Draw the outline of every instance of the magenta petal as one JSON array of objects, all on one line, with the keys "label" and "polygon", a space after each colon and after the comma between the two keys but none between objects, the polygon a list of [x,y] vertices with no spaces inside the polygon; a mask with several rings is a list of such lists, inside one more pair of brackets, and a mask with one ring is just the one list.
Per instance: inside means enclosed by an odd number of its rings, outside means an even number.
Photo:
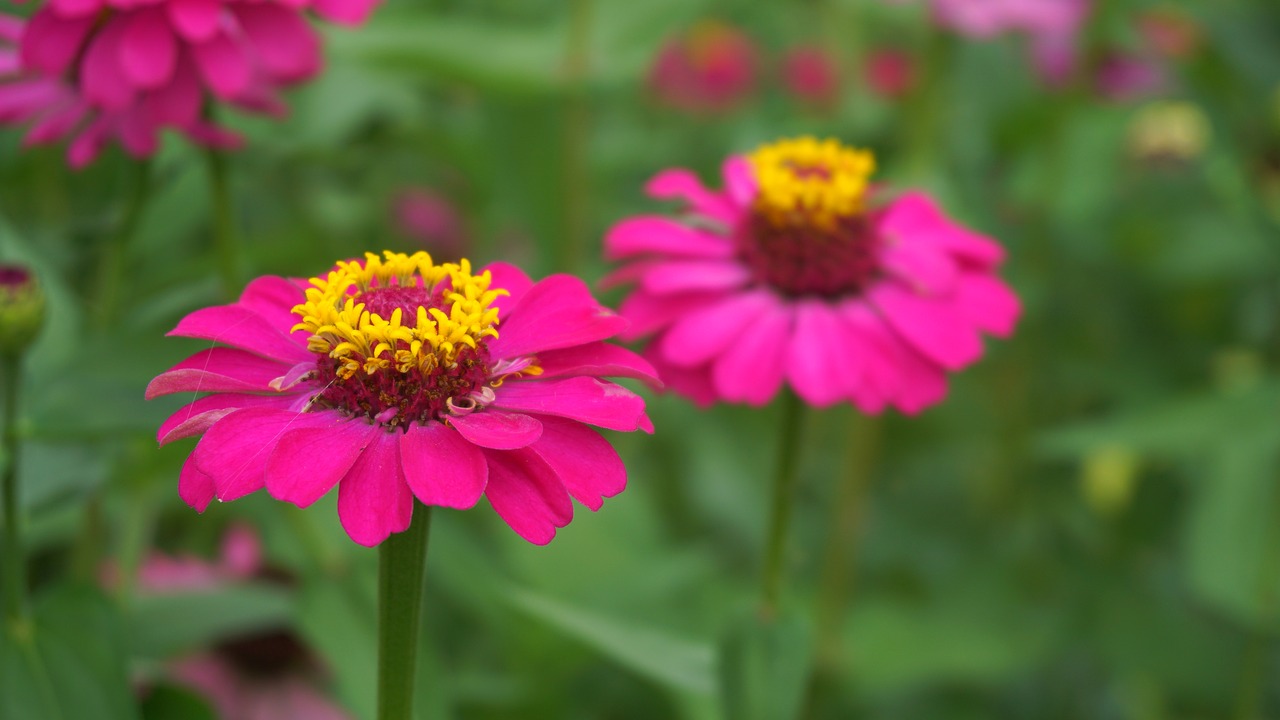
[{"label": "magenta petal", "polygon": [[713,365],[712,379],[721,397],[734,402],[745,402],[754,406],[763,406],[776,394],[783,380],[787,341],[791,335],[791,309],[780,304],[769,309],[759,317],[755,325],[742,334],[737,342],[729,346]]},{"label": "magenta petal", "polygon": [[1001,337],[1006,337],[1011,333],[1021,313],[1021,305],[1017,297],[1007,285],[993,276],[982,274],[967,274],[961,278],[955,296],[955,302],[960,311],[969,322],[979,329]]},{"label": "magenta petal", "polygon": [[686,261],[668,262],[655,266],[642,280],[642,287],[651,294],[662,295],[688,292],[711,291],[723,291],[741,287],[752,279],[753,273],[748,267],[732,260],[714,260],[710,261]]},{"label": "magenta petal", "polygon": [[214,347],[194,354],[151,381],[146,390],[146,400],[178,392],[267,392],[271,390],[269,383],[289,370],[288,365],[240,350],[222,347]]},{"label": "magenta petal", "polygon": [[304,79],[316,73],[321,65],[319,42],[315,34],[299,12],[281,6],[265,3],[243,3],[232,6],[248,41],[261,63],[262,67],[272,79],[283,82],[291,82]]},{"label": "magenta petal", "polygon": [[630,350],[603,342],[596,342],[578,346],[538,353],[537,365],[543,369],[539,379],[567,376],[619,377],[639,379],[655,387],[663,385],[655,369],[649,362]]},{"label": "magenta petal", "polygon": [[551,466],[529,447],[510,451],[484,450],[489,469],[489,482],[485,493],[497,514],[520,536],[533,544],[545,545],[554,537],[557,528],[565,526],[572,518],[573,509],[569,494]]},{"label": "magenta petal", "polygon": [[409,526],[413,510],[413,498],[401,467],[399,447],[400,437],[398,431],[387,432],[379,430],[375,432],[368,446],[340,482],[337,508],[341,524],[351,539],[359,544],[370,547],[378,545],[393,533],[405,531]]},{"label": "magenta petal", "polygon": [[323,496],[351,469],[363,452],[374,443],[378,436],[386,434],[380,426],[358,419],[347,418],[335,412],[318,413],[324,416],[322,420],[300,427],[284,429],[266,465],[266,484],[268,491],[273,497],[305,508]]},{"label": "magenta petal", "polygon": [[865,412],[878,412],[886,402],[891,402],[905,413],[914,414],[942,399],[946,392],[946,376],[941,367],[924,359],[892,330],[879,315],[860,301],[841,306],[841,314],[847,325],[847,329],[858,338],[857,343],[863,350],[857,356],[862,383],[853,387],[855,400]]},{"label": "magenta petal", "polygon": [[12,123],[23,122],[45,111],[49,106],[61,102],[63,97],[63,90],[54,82],[43,79],[36,79],[17,82],[0,86],[0,123]]},{"label": "magenta petal", "polygon": [[321,17],[336,24],[351,26],[363,24],[379,0],[313,0],[312,9]]},{"label": "magenta petal", "polygon": [[186,316],[168,335],[208,340],[240,348],[265,357],[282,360],[291,366],[314,356],[258,314],[238,305],[224,305],[200,309]]},{"label": "magenta petal", "polygon": [[270,407],[283,410],[292,409],[293,404],[300,401],[305,402],[305,398],[299,395],[260,395],[229,393],[219,393],[201,398],[180,408],[162,423],[157,433],[157,440],[160,445],[203,433],[216,422],[233,411],[248,407]]},{"label": "magenta petal", "polygon": [[883,281],[869,292],[868,297],[886,318],[888,323],[906,340],[928,358],[948,369],[958,369],[976,360],[982,354],[982,344],[979,334],[949,300],[927,298],[916,295],[897,283]]},{"label": "magenta petal", "polygon": [[593,511],[599,510],[605,498],[615,496],[626,488],[627,476],[624,464],[611,444],[595,431],[580,423],[559,418],[544,417],[542,437],[530,447],[553,469],[570,495]]},{"label": "magenta petal", "polygon": [[221,0],[169,0],[167,7],[170,19],[175,30],[186,40],[198,43],[210,39],[217,30],[222,4]]},{"label": "magenta petal", "polygon": [[542,381],[508,381],[496,390],[496,398],[491,407],[517,412],[559,416],[619,431],[633,431],[641,427],[644,416],[644,400],[633,392],[613,383],[589,377],[572,377]]},{"label": "magenta petal", "polygon": [[647,184],[645,190],[650,196],[660,199],[685,199],[693,211],[729,226],[736,224],[738,213],[734,206],[725,196],[707,189],[693,172],[682,169],[672,169],[661,172]]},{"label": "magenta petal", "polygon": [[124,110],[133,102],[136,96],[136,88],[127,76],[122,66],[123,43],[128,25],[126,18],[114,17],[107,20],[104,26],[90,41],[80,66],[80,87],[87,100],[109,110]]},{"label": "magenta petal", "polygon": [[499,323],[499,337],[492,340],[488,346],[494,359],[511,358],[543,351],[564,348],[609,338],[621,332],[629,323],[595,301],[586,285],[581,279],[566,275],[553,275],[533,285],[512,309],[508,318]]},{"label": "magenta petal", "polygon": [[817,300],[803,300],[795,305],[795,325],[788,346],[786,373],[791,386],[801,398],[811,405],[818,407],[829,406],[845,396],[848,384],[844,371],[853,358],[842,357],[837,338],[844,334],[839,317],[825,302]]},{"label": "magenta petal", "polygon": [[909,192],[898,198],[885,210],[879,225],[881,233],[900,242],[922,242],[932,244],[952,254],[958,258],[983,267],[990,267],[1003,261],[1005,254],[1003,249],[991,240],[952,223],[942,212],[930,197],[920,192]]},{"label": "magenta petal", "polygon": [[503,321],[525,293],[533,286],[533,281],[520,269],[507,263],[496,262],[486,266],[483,270],[491,273],[491,289],[505,289],[510,295],[500,297],[492,304],[500,310],[499,320]]},{"label": "magenta petal", "polygon": [[179,476],[178,491],[180,498],[187,504],[198,512],[203,513],[216,495],[215,483],[212,478],[200,471],[194,460],[194,455],[190,455],[185,461]]},{"label": "magenta petal", "polygon": [[435,421],[423,425],[413,424],[400,441],[401,461],[406,480],[411,490],[423,504],[463,509],[473,507],[484,493],[488,479],[488,466],[486,458],[480,449],[465,439],[455,430]]},{"label": "magenta petal", "polygon": [[687,398],[700,407],[706,408],[714,404],[719,398],[712,381],[710,368],[706,366],[695,368],[685,368],[673,366],[657,355],[656,349],[651,345],[646,351],[646,356],[650,358],[658,371],[666,389]]},{"label": "magenta petal", "polygon": [[226,32],[219,32],[206,41],[193,45],[193,51],[197,66],[214,95],[226,100],[235,99],[248,88],[252,77],[252,67],[243,47]]},{"label": "magenta petal", "polygon": [[249,283],[239,297],[237,303],[267,320],[273,326],[287,331],[300,321],[300,317],[292,313],[292,308],[305,301],[305,291],[300,282],[276,276],[264,276],[255,279]]},{"label": "magenta petal", "polygon": [[666,360],[676,366],[691,367],[703,364],[715,358],[776,302],[768,291],[757,290],[745,293],[730,295],[719,301],[700,306],[676,320],[661,337],[658,346]]},{"label": "magenta petal", "polygon": [[732,156],[723,164],[722,171],[725,181],[727,193],[732,202],[739,208],[744,208],[754,202],[757,191],[757,185],[750,164],[744,156]]},{"label": "magenta petal", "polygon": [[178,61],[170,81],[155,91],[146,95],[144,99],[146,110],[157,124],[185,127],[199,120],[203,98],[203,89],[196,69],[190,57],[182,56]]},{"label": "magenta petal", "polygon": [[303,413],[273,408],[252,407],[237,410],[216,421],[205,433],[196,447],[193,456],[200,470],[214,479],[219,500],[230,501],[263,488],[268,459],[284,433],[291,429],[331,423],[340,416],[336,412]]},{"label": "magenta petal", "polygon": [[726,293],[706,293],[672,296],[657,296],[638,290],[624,299],[620,307],[620,313],[631,323],[619,337],[624,340],[634,340],[659,330],[687,314],[690,307],[697,307],[717,302]]},{"label": "magenta petal", "polygon": [[[24,68],[40,72],[50,76],[59,76],[66,72],[79,54],[86,38],[96,22],[96,18],[89,16],[71,18],[45,8],[36,12],[26,24],[20,49],[21,63]],[[92,9],[87,15],[92,15]]]},{"label": "magenta petal", "polygon": [[639,255],[652,254],[702,258],[729,258],[735,254],[734,244],[728,238],[692,228],[667,218],[642,216],[627,219],[611,227],[605,238],[605,259],[610,260],[619,260]]},{"label": "magenta petal", "polygon": [[958,269],[952,257],[937,247],[932,247],[923,243],[913,243],[908,241],[891,245],[882,251],[881,258],[884,268],[908,285],[930,295],[938,296],[951,292],[957,279]]},{"label": "magenta petal", "polygon": [[538,439],[542,432],[542,424],[537,420],[527,415],[486,409],[468,414],[450,417],[449,422],[463,438],[479,447],[502,450],[510,450],[528,446]]},{"label": "magenta petal", "polygon": [[135,86],[146,89],[158,88],[170,80],[176,67],[178,51],[178,44],[163,10],[159,8],[147,8],[133,14],[122,38],[120,49],[120,63],[125,75]]}]

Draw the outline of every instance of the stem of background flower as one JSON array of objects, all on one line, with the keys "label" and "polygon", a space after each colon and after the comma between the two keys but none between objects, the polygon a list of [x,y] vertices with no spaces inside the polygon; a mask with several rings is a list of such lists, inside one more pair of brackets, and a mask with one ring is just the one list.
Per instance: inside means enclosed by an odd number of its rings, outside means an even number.
[{"label": "stem of background flower", "polygon": [[405,532],[391,535],[379,548],[378,637],[378,720],[411,720],[416,659],[420,635],[419,631],[425,563],[430,523],[430,508],[415,500],[412,523]]},{"label": "stem of background flower", "polygon": [[784,572],[787,538],[798,472],[798,452],[800,432],[804,419],[804,404],[791,390],[783,390],[781,404],[781,432],[772,495],[765,561],[762,578],[760,616],[767,620],[777,616]]},{"label": "stem of background flower", "polygon": [[905,107],[907,120],[903,123],[905,164],[908,179],[917,182],[928,178],[932,168],[937,168],[938,145],[940,136],[940,124],[944,115],[945,93],[944,79],[948,76],[948,67],[954,54],[955,39],[947,32],[933,31],[924,54],[923,69],[919,82]]},{"label": "stem of background flower", "polygon": [[589,114],[587,91],[590,43],[591,0],[571,0],[565,62],[565,74],[568,95],[566,100],[564,177],[565,183],[565,235],[559,244],[560,256],[557,260],[560,270],[575,274],[580,271],[589,221],[588,200],[589,180],[588,176]]},{"label": "stem of background flower", "polygon": [[3,384],[3,434],[4,468],[0,480],[0,491],[2,495],[4,519],[3,563],[4,569],[4,616],[8,625],[18,625],[24,622],[26,609],[25,564],[19,524],[20,518],[18,479],[17,475],[20,445],[16,424],[18,413],[18,391],[21,386],[21,359],[17,356],[0,357],[0,380]]},{"label": "stem of background flower", "polygon": [[150,195],[151,179],[151,160],[141,160],[133,163],[132,190],[117,227],[105,246],[99,270],[97,301],[95,309],[99,321],[107,326],[115,319],[128,247],[139,226]]},{"label": "stem of background flower", "polygon": [[235,298],[241,289],[239,244],[237,240],[236,226],[229,185],[226,157],[220,150],[210,148],[206,152],[211,200],[214,248],[218,258],[218,268],[223,281],[224,291],[228,298]]}]

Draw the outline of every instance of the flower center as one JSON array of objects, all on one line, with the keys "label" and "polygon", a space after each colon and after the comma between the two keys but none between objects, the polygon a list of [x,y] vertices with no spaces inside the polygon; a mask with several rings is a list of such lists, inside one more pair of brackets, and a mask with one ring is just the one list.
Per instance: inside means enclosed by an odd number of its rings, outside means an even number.
[{"label": "flower center", "polygon": [[308,348],[318,355],[316,377],[324,386],[315,402],[394,427],[442,417],[446,413],[475,408],[477,397],[485,398],[491,371],[485,340],[497,336],[498,308],[491,305],[506,290],[490,288],[491,274],[472,275],[469,261],[436,265],[425,251],[409,255],[387,252],[383,258],[367,253],[365,261],[342,262],[324,278],[311,278],[305,301],[292,310],[304,319],[292,328],[309,332]]},{"label": "flower center", "polygon": [[878,272],[879,242],[864,204],[870,174],[876,169],[872,153],[847,147],[836,141],[802,137],[762,146],[748,157],[758,190],[749,215],[737,230],[739,254],[760,280],[789,295],[830,297],[854,293],[862,289]]}]

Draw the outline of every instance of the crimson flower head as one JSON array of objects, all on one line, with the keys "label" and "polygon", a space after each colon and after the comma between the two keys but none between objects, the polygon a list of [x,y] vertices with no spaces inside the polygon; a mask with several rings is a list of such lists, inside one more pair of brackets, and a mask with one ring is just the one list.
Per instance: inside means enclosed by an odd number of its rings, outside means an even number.
[{"label": "crimson flower head", "polygon": [[241,137],[212,123],[205,114],[207,103],[225,103],[247,111],[281,115],[286,111],[278,91],[315,75],[322,66],[320,41],[307,20],[308,9],[326,20],[352,25],[361,23],[378,0],[50,0],[27,21],[0,16],[0,124],[32,124],[25,141],[29,144],[50,143],[70,136],[69,163],[76,168],[91,163],[106,143],[117,140],[133,157],[147,157],[156,150],[159,132],[166,128],[178,131],[195,143],[218,148],[235,148]]},{"label": "crimson flower head", "polygon": [[170,334],[221,343],[196,354],[151,381],[147,398],[174,393],[209,393],[177,411],[159,428],[160,443],[201,435],[180,476],[179,494],[200,512],[215,498],[226,502],[264,488],[273,496],[305,508],[338,486],[337,509],[343,527],[354,541],[370,547],[409,527],[415,497],[424,504],[467,509],[485,495],[501,518],[527,541],[545,545],[573,517],[572,497],[593,510],[625,487],[626,470],[610,443],[588,425],[620,431],[652,430],[642,397],[602,377],[629,377],[657,383],[653,367],[632,352],[603,342],[625,329],[628,321],[596,303],[581,279],[558,274],[535,283],[515,267],[497,263],[475,274],[468,262],[435,264],[425,251],[408,255],[389,252],[339,264],[326,275],[306,281],[264,276],[252,282],[236,303],[199,310],[185,317]]},{"label": "crimson flower head", "polygon": [[829,108],[839,100],[840,88],[840,71],[835,57],[820,46],[798,46],[788,51],[784,56],[782,62],[782,73],[785,87],[790,94],[802,102],[817,108]]},{"label": "crimson flower head", "polygon": [[649,85],[658,100],[671,107],[691,113],[712,114],[731,110],[753,92],[756,83],[758,54],[754,41],[739,29],[717,21],[705,21],[664,45],[650,70]]},{"label": "crimson flower head", "polygon": [[995,274],[1005,255],[1000,245],[949,220],[926,194],[913,191],[895,197],[868,183],[875,165],[872,153],[807,137],[765,145],[749,155],[731,157],[724,167],[725,191],[708,190],[687,170],[662,171],[647,187],[651,196],[684,200],[689,214],[682,221],[654,215],[630,218],[612,227],[605,241],[608,258],[627,262],[611,279],[636,285],[620,311],[633,322],[629,337],[653,337],[646,352],[668,386],[702,404],[722,401],[764,405],[787,383],[804,401],[819,407],[849,400],[864,412],[877,413],[890,406],[913,414],[945,397],[947,373],[975,362],[983,352],[981,333],[1009,334],[1019,313],[1019,300]]}]

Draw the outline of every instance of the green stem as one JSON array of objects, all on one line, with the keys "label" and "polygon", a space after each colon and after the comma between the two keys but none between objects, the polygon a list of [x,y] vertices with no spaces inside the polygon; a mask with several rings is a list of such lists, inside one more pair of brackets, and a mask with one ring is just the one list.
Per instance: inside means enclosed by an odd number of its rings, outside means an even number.
[{"label": "green stem", "polygon": [[782,423],[772,495],[765,561],[762,577],[760,613],[763,618],[770,619],[777,616],[784,572],[786,543],[795,494],[798,465],[797,460],[804,405],[792,391],[783,390],[781,415]]},{"label": "green stem", "polygon": [[378,720],[407,720],[411,719],[426,554],[430,522],[430,507],[415,501],[413,519],[407,531],[390,536],[379,548],[378,643]]},{"label": "green stem", "polygon": [[225,294],[231,298],[236,297],[241,289],[239,246],[228,178],[227,162],[224,154],[216,149],[206,151],[211,199],[211,210],[213,218],[213,240]]},{"label": "green stem", "polygon": [[589,221],[588,199],[589,181],[587,168],[590,118],[588,109],[587,82],[589,67],[591,0],[571,0],[565,64],[565,73],[568,90],[566,105],[565,134],[565,218],[566,230],[557,264],[566,272],[577,273],[581,267]]},{"label": "green stem", "polygon": [[19,461],[20,444],[16,425],[18,413],[18,390],[20,386],[21,360],[16,356],[0,357],[0,373],[4,374],[0,380],[3,384],[3,433],[2,438],[5,461],[3,473],[0,477],[0,489],[3,495],[4,533],[4,616],[9,625],[18,626],[24,624],[26,611],[25,562],[21,543],[19,497],[17,472]]},{"label": "green stem", "polygon": [[151,181],[151,163],[148,159],[133,163],[132,192],[126,204],[118,226],[105,247],[100,267],[96,310],[100,321],[107,325],[115,319],[128,247],[140,224],[150,195]]}]

